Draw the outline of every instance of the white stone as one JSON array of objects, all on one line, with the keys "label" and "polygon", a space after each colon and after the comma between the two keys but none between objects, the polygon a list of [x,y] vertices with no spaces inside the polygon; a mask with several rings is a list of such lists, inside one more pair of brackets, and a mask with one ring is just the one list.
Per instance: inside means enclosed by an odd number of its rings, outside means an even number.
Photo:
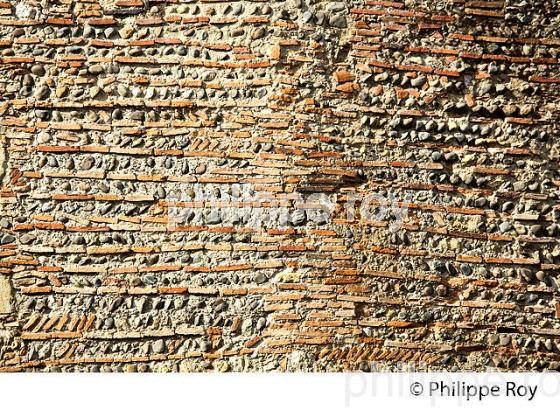
[{"label": "white stone", "polygon": [[32,8],[27,5],[28,4],[22,3],[18,3],[15,8],[15,13],[19,20],[20,19],[27,19],[31,16]]},{"label": "white stone", "polygon": [[6,275],[0,275],[0,314],[4,314],[11,313],[12,311],[11,301],[12,297],[12,291],[9,279]]}]

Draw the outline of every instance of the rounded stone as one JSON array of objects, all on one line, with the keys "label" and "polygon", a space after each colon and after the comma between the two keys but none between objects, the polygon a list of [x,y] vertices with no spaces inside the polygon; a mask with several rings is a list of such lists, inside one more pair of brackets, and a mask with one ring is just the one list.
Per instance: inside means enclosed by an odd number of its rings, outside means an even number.
[{"label": "rounded stone", "polygon": [[443,297],[447,295],[447,288],[445,285],[441,284],[437,286],[436,285],[435,291],[438,296]]},{"label": "rounded stone", "polygon": [[202,163],[198,165],[197,165],[194,171],[195,171],[196,174],[204,174],[202,173],[206,172],[206,165]]},{"label": "rounded stone", "polygon": [[94,64],[96,65],[93,65],[88,68],[88,72],[93,75],[98,75],[103,73],[104,72],[104,68],[99,64]]},{"label": "rounded stone", "polygon": [[154,353],[159,354],[163,353],[165,349],[165,345],[163,341],[164,340],[156,340],[152,346],[152,349]]},{"label": "rounded stone", "polygon": [[36,75],[37,76],[41,76],[45,75],[46,72],[44,66],[39,64],[36,64],[32,66],[30,70],[32,74]]},{"label": "rounded stone", "polygon": [[306,215],[304,210],[298,209],[292,213],[292,215],[291,220],[293,225],[298,226],[303,224],[306,220]]},{"label": "rounded stone", "polygon": [[41,86],[35,91],[34,96],[39,100],[43,100],[47,99],[50,94],[50,90],[49,87],[45,86]]},{"label": "rounded stone", "polygon": [[334,15],[329,18],[329,25],[333,27],[340,28],[346,28],[347,26],[347,21],[345,17],[346,16],[338,15]]}]

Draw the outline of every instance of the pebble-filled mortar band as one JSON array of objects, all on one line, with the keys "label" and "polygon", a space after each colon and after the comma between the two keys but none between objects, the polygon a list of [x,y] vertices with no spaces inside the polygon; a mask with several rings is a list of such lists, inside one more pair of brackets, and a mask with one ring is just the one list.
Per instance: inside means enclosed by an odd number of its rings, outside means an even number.
[{"label": "pebble-filled mortar band", "polygon": [[556,371],[560,365],[559,237],[560,3],[555,0],[468,1],[464,0],[228,1],[68,0],[0,0],[0,371],[330,371],[378,369]]}]

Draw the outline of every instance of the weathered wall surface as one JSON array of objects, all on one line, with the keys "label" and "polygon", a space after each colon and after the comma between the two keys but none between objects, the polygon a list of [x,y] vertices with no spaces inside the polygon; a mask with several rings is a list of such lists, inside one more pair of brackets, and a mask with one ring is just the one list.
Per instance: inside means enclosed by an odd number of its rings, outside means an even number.
[{"label": "weathered wall surface", "polygon": [[[2,188],[0,202],[0,370],[91,371],[241,371],[366,369],[373,363],[397,369],[404,364],[435,370],[555,370],[559,367],[560,325],[557,278],[560,265],[558,187],[560,6],[557,1],[376,1],[166,1],[126,0],[52,1],[0,1],[0,131]],[[366,208],[358,206],[353,219],[345,206],[352,196],[376,193],[372,206],[379,210],[378,198],[397,198],[388,214],[365,219]],[[297,197],[323,192],[334,207],[322,212]],[[224,208],[240,209],[240,201],[251,202],[248,212],[223,213]],[[170,224],[169,215],[182,211],[178,223]]]}]

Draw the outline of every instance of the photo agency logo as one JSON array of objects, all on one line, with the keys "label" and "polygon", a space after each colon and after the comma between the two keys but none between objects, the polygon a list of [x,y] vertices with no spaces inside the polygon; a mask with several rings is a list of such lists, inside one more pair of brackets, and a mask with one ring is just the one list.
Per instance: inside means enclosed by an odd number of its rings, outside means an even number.
[{"label": "photo agency logo", "polygon": [[280,196],[272,196],[262,192],[256,192],[251,184],[237,184],[215,188],[200,183],[185,189],[172,191],[167,194],[163,202],[167,209],[169,231],[181,230],[184,226],[225,225],[248,227],[255,231],[274,228],[279,229],[303,225],[310,221],[318,225],[331,223],[335,219],[343,219],[350,223],[357,221],[363,223],[386,222],[389,230],[395,232],[400,229],[407,215],[409,204],[412,198],[411,193],[404,193],[403,198],[399,200],[396,194],[391,192],[385,193],[375,192],[364,194],[360,193],[336,194],[313,193],[306,196],[297,192]]}]

